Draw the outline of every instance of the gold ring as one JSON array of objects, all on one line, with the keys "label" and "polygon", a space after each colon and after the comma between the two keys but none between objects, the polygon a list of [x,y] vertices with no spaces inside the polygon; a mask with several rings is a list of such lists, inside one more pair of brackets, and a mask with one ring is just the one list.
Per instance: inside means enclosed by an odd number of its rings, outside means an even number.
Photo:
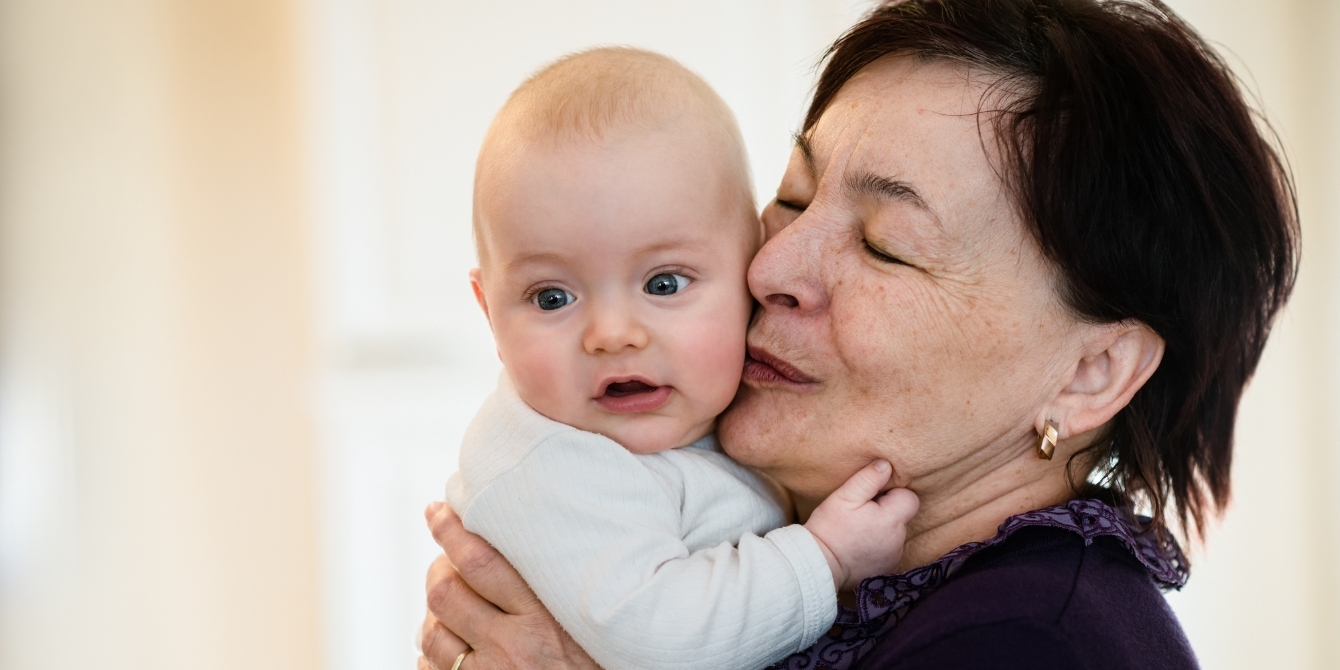
[{"label": "gold ring", "polygon": [[474,649],[468,648],[460,654],[455,660],[450,670],[460,670],[462,664],[465,659]]}]

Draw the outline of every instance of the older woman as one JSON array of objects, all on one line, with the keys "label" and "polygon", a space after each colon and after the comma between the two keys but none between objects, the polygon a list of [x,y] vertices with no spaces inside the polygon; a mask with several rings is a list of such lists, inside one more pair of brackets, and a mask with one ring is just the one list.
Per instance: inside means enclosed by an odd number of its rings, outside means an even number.
[{"label": "older woman", "polygon": [[[790,490],[801,518],[852,473],[877,457],[895,465],[895,482],[921,496],[899,573],[862,582],[826,638],[780,665],[798,668],[966,667],[1189,668],[1197,664],[1159,590],[1184,584],[1188,565],[1171,537],[1170,524],[1193,533],[1228,500],[1232,433],[1237,404],[1295,276],[1298,232],[1288,176],[1256,126],[1226,67],[1185,25],[1156,3],[1086,0],[911,0],[884,5],[837,42],[830,55],[777,197],[762,213],[771,237],[750,266],[749,285],[760,306],[748,335],[750,357],[737,401],[721,421],[721,439],[729,455],[770,475]],[[421,668],[590,667],[502,558],[462,528],[450,510],[435,505],[428,518],[446,553],[431,570]]]}]

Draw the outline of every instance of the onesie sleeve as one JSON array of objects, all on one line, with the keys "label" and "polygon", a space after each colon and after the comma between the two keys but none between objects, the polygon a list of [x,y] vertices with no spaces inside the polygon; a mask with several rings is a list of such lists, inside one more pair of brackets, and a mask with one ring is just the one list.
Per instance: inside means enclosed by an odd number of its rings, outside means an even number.
[{"label": "onesie sleeve", "polygon": [[691,553],[682,538],[683,483],[653,468],[609,439],[549,421],[521,403],[495,394],[472,426],[462,450],[462,469],[449,484],[449,499],[468,529],[490,541],[515,567],[566,630],[603,668],[760,668],[811,645],[836,617],[836,599],[829,570],[815,539],[801,526],[782,527],[761,537],[745,532],[737,547],[727,543]]}]

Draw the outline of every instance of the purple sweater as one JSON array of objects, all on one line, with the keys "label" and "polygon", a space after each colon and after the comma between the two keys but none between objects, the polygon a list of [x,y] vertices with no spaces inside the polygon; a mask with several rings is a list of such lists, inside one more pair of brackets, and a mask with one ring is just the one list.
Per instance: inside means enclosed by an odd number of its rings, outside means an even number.
[{"label": "purple sweater", "polygon": [[904,573],[865,580],[857,590],[857,609],[842,609],[832,630],[810,649],[783,660],[774,668],[817,670],[914,670],[936,668],[1040,668],[1108,670],[1143,668],[1192,669],[1199,667],[1184,635],[1159,590],[1180,587],[1186,580],[1185,559],[1173,542],[1159,543],[1152,534],[1141,534],[1134,520],[1097,500],[1078,500],[1009,518],[992,540],[960,546],[934,563]]}]

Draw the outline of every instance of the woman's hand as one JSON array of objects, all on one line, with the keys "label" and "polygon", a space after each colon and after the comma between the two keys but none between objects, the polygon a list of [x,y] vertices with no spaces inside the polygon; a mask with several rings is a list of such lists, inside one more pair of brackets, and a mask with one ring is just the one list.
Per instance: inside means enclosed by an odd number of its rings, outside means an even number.
[{"label": "woman's hand", "polygon": [[467,531],[453,510],[444,503],[431,503],[424,512],[435,540],[446,552],[430,565],[426,585],[428,610],[421,632],[419,670],[450,670],[457,657],[468,648],[474,650],[462,664],[460,670],[482,670],[528,668],[598,669],[597,665],[563,630],[506,559],[481,538]]}]

